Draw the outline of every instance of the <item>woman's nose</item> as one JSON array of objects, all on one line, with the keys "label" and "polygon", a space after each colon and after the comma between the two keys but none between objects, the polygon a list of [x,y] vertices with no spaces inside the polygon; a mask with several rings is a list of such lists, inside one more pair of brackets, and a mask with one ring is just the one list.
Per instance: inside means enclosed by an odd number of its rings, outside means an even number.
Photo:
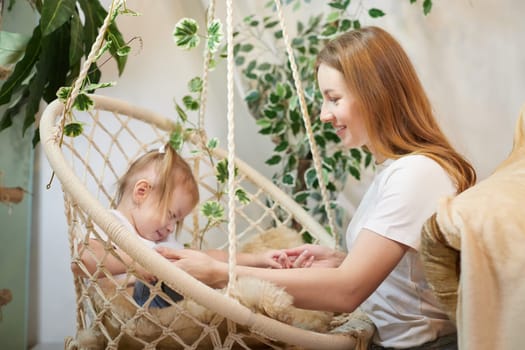
[{"label": "woman's nose", "polygon": [[334,118],[333,113],[323,106],[321,109],[320,118],[321,122],[325,122],[323,123],[329,122]]}]

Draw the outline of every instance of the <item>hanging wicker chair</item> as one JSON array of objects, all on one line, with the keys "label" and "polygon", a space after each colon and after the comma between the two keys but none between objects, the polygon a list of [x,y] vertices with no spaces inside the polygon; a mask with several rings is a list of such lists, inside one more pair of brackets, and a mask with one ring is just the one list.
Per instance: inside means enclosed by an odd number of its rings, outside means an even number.
[{"label": "hanging wicker chair", "polygon": [[[179,269],[153,250],[144,246],[110,211],[114,201],[115,183],[131,162],[146,151],[157,148],[167,142],[171,131],[178,126],[168,118],[117,99],[91,94],[95,106],[88,112],[73,112],[71,106],[95,54],[90,54],[67,102],[54,101],[44,111],[40,124],[41,145],[63,189],[72,267],[81,273],[74,276],[77,310],[77,335],[66,340],[66,349],[197,349],[270,348],[351,349],[366,343],[373,333],[373,326],[364,314],[340,315],[335,320],[339,327],[334,329],[332,314],[298,309],[292,306],[292,299],[284,290],[264,281],[247,278],[234,278],[227,291],[214,290]],[[219,196],[214,164],[224,159],[232,159],[231,153],[217,148],[203,150],[203,132],[195,132],[182,153],[191,166],[198,181],[201,201],[219,200],[230,214],[229,222],[218,225],[202,236],[205,221],[196,210],[184,223],[181,236],[195,248],[207,244],[220,248],[234,248],[237,242],[249,242],[275,228],[289,239],[284,245],[300,242],[306,231],[319,244],[334,246],[334,239],[292,199],[259,173],[237,158],[233,159],[238,172],[235,178],[235,187],[245,190],[250,201],[245,205],[235,205],[228,196]],[[184,299],[163,309],[148,308],[149,302],[141,306],[136,304],[129,290],[130,283],[141,278],[135,271],[140,265],[182,295]],[[104,262],[107,256],[120,257],[114,246],[118,247],[135,261],[127,267],[125,277],[117,278],[105,269]],[[82,262],[82,254],[94,254],[89,240],[93,238],[105,243],[106,255],[99,259],[96,272],[91,275]],[[75,137],[64,136],[65,118],[72,118],[83,125],[83,132]],[[151,298],[159,295],[169,300],[159,283],[153,284],[144,281],[151,289]],[[101,44],[112,13],[111,8],[94,47]],[[237,226],[231,229],[232,215]]]}]

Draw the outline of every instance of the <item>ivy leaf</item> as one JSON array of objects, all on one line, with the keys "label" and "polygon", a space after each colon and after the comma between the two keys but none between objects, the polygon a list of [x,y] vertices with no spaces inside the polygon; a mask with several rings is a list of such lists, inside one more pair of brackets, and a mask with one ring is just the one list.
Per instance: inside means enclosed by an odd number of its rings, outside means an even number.
[{"label": "ivy leaf", "polygon": [[282,152],[288,149],[289,145],[288,141],[284,140],[274,148],[275,153],[276,152]]},{"label": "ivy leaf", "polygon": [[368,12],[370,17],[375,18],[383,17],[385,14],[382,10],[375,8],[370,8]]},{"label": "ivy leaf", "polygon": [[217,50],[223,37],[222,25],[220,21],[218,19],[214,19],[208,28],[208,38],[207,42],[210,53],[215,53]]},{"label": "ivy leaf", "polygon": [[191,91],[189,92],[197,93],[201,92],[203,88],[203,82],[201,78],[200,77],[196,77],[192,79],[191,79],[188,84],[188,89]]},{"label": "ivy leaf", "polygon": [[274,155],[269,159],[264,162],[269,165],[273,165],[277,164],[281,161],[282,157],[279,155]]},{"label": "ivy leaf", "polygon": [[90,84],[84,87],[83,90],[83,91],[92,92],[98,89],[103,88],[111,87],[116,85],[116,82],[105,82],[101,83],[96,83]]},{"label": "ivy leaf", "polygon": [[83,133],[83,128],[82,124],[77,122],[72,122],[74,123],[70,123],[64,126],[64,134],[67,136],[72,137],[76,137]]},{"label": "ivy leaf", "polygon": [[247,93],[247,94],[244,98],[245,101],[249,103],[251,102],[255,102],[255,101],[259,100],[260,96],[260,92],[256,90],[252,90]]},{"label": "ivy leaf", "polygon": [[182,98],[182,99],[184,106],[189,110],[198,110],[199,108],[199,101],[195,100],[192,96],[188,95],[187,95]]},{"label": "ivy leaf", "polygon": [[177,151],[181,151],[184,141],[184,137],[182,132],[181,131],[183,130],[175,130],[170,134],[169,143],[172,148]]},{"label": "ivy leaf", "polygon": [[283,177],[282,179],[282,183],[285,185],[293,187],[294,185],[295,187],[295,181],[296,179],[294,175],[290,173],[286,173]]},{"label": "ivy leaf", "polygon": [[207,148],[210,149],[214,149],[218,146],[219,142],[217,138],[215,137],[214,137],[209,140],[208,139]]},{"label": "ivy leaf", "polygon": [[93,100],[84,93],[80,93],[75,100],[73,107],[80,111],[87,111],[91,109],[94,105],[94,104]]},{"label": "ivy leaf", "polygon": [[178,115],[182,121],[183,123],[187,122],[188,118],[187,114],[186,113],[180,106],[178,103],[174,102],[175,104],[175,108]]},{"label": "ivy leaf", "polygon": [[239,202],[244,205],[249,204],[251,200],[250,199],[244,189],[238,188],[237,190],[236,188],[235,195],[236,197]]},{"label": "ivy leaf", "polygon": [[199,28],[198,24],[194,19],[188,18],[182,18],[176,25],[173,34],[176,45],[181,48],[187,50],[191,49],[195,47],[199,44],[200,40],[199,36],[196,34]]},{"label": "ivy leaf", "polygon": [[301,192],[297,192],[294,196],[294,200],[298,203],[303,203],[307,200],[310,195],[311,194],[307,191],[299,191]]},{"label": "ivy leaf", "polygon": [[305,183],[307,188],[312,188],[317,180],[317,174],[315,169],[313,168],[309,168],[305,173]]},{"label": "ivy leaf", "polygon": [[216,176],[217,180],[221,183],[225,183],[227,181],[228,177],[228,163],[227,159],[223,159],[217,163],[215,168],[216,170]]},{"label": "ivy leaf", "polygon": [[424,15],[428,15],[430,12],[432,8],[432,0],[424,0],[423,3],[423,11]]},{"label": "ivy leaf", "polygon": [[216,201],[208,201],[204,203],[203,204],[201,208],[201,212],[206,218],[212,222],[217,222],[221,221],[224,217],[224,209],[222,205],[218,202]]},{"label": "ivy leaf", "polygon": [[76,0],[45,0],[43,4],[40,21],[40,25],[42,32],[42,36],[47,36],[61,26],[71,18],[75,12]]}]

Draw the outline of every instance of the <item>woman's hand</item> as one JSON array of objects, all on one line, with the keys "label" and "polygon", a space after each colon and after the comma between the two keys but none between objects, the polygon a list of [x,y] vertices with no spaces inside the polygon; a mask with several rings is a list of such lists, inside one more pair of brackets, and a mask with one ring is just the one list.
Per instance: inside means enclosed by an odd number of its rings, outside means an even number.
[{"label": "woman's hand", "polygon": [[346,256],[346,254],[324,246],[310,244],[306,244],[297,247],[283,250],[284,252],[293,265],[292,267],[320,267],[324,268],[331,267],[338,267]]},{"label": "woman's hand", "polygon": [[[227,265],[213,258],[201,251],[190,249],[174,249],[162,246],[155,248],[157,252],[175,263],[175,265],[202,282],[212,287],[223,287],[227,281],[228,276],[227,275]],[[224,275],[223,271],[226,271]]]}]

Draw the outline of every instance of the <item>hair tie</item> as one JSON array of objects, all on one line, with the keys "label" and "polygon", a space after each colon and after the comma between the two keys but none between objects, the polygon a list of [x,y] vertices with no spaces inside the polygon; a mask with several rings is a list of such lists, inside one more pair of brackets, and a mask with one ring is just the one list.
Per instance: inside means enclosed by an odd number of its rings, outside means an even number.
[{"label": "hair tie", "polygon": [[160,146],[158,150],[159,153],[164,154],[166,153],[166,148],[165,144],[164,144]]}]

